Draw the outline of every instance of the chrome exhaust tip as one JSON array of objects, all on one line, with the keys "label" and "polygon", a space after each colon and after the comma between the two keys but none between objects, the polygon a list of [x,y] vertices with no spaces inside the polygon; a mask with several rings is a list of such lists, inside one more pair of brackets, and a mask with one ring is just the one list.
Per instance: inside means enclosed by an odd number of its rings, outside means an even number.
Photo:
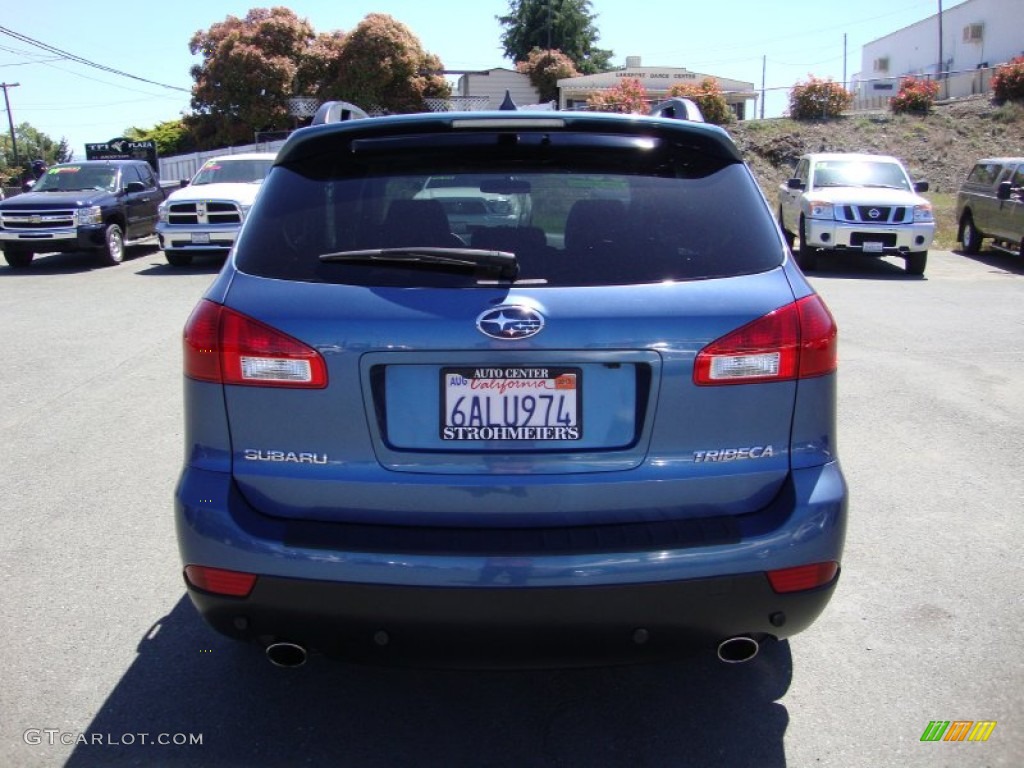
[{"label": "chrome exhaust tip", "polygon": [[302,646],[294,643],[282,641],[270,644],[266,649],[266,653],[267,657],[272,664],[278,667],[287,668],[294,668],[299,667],[305,664],[307,660],[307,650]]},{"label": "chrome exhaust tip", "polygon": [[750,636],[738,636],[724,640],[718,645],[717,652],[718,659],[724,663],[735,664],[746,662],[754,658],[759,650],[759,643]]}]

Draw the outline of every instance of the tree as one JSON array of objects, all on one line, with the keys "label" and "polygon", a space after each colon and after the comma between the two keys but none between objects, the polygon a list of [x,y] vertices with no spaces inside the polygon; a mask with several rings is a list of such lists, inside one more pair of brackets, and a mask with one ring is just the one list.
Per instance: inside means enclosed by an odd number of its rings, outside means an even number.
[{"label": "tree", "polygon": [[677,96],[693,100],[700,109],[706,122],[718,125],[728,124],[733,121],[734,114],[716,80],[709,78],[705,78],[698,84],[681,83],[673,86],[668,92],[668,96],[672,97]]},{"label": "tree", "polygon": [[596,14],[591,13],[591,0],[509,0],[508,15],[496,17],[504,29],[501,40],[506,57],[514,61],[528,61],[530,53],[535,47],[544,50],[556,49],[565,54],[581,74],[593,74],[610,69],[611,51],[595,47],[599,34],[595,25]]},{"label": "tree", "polygon": [[15,136],[18,152],[18,162],[15,163],[14,153],[9,133],[5,131],[0,138],[0,177],[3,185],[18,185],[33,160],[40,159],[48,166],[58,163],[70,161],[73,156],[65,138],[55,141],[26,122],[15,126]]},{"label": "tree", "polygon": [[255,131],[283,130],[292,127],[286,100],[292,96],[300,63],[309,52],[316,38],[311,24],[283,6],[270,9],[251,9],[243,19],[231,16],[204,31],[197,31],[189,42],[190,53],[201,55],[204,60],[190,69],[194,83],[191,103],[194,111],[185,122],[202,146],[223,146],[251,142]]},{"label": "tree", "polygon": [[127,129],[123,134],[127,138],[137,141],[153,141],[156,147],[158,155],[163,157],[192,152],[198,149],[194,136],[189,131],[184,121],[180,119],[160,123],[149,129],[143,129],[135,127]]},{"label": "tree", "polygon": [[542,102],[552,101],[558,98],[557,80],[566,78],[575,77],[579,74],[570,58],[558,50],[543,50],[535,47],[529,54],[526,61],[520,61],[516,63],[516,70],[528,75],[531,83],[538,91]]},{"label": "tree", "polygon": [[451,88],[441,73],[443,66],[439,58],[424,51],[419,41],[404,24],[385,14],[369,14],[346,38],[340,48],[340,55],[330,67],[337,75],[321,86],[319,94],[323,100],[331,98],[349,101],[367,110],[375,109],[399,113],[425,110],[425,98],[447,98],[451,93]]},{"label": "tree", "polygon": [[329,84],[336,84],[344,78],[339,64],[346,37],[341,30],[318,34],[311,44],[299,57],[295,81],[294,93],[295,97],[317,98],[322,101],[328,99],[333,91]]}]

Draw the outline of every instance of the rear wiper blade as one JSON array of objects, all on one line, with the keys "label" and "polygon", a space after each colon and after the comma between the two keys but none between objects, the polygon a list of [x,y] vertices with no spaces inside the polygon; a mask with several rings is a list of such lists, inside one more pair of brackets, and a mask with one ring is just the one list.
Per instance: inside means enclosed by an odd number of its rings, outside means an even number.
[{"label": "rear wiper blade", "polygon": [[462,268],[473,271],[481,269],[496,272],[501,279],[514,280],[518,276],[519,266],[514,253],[504,251],[464,248],[432,247],[398,247],[343,251],[324,254],[319,257],[320,261],[326,263],[349,263],[411,265],[433,265]]}]

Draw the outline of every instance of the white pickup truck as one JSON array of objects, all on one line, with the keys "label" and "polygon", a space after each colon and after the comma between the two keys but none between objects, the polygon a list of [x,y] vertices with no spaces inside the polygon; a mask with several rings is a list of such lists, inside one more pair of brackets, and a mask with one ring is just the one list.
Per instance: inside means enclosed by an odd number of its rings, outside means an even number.
[{"label": "white pickup truck", "polygon": [[206,161],[192,179],[170,195],[160,207],[156,230],[160,247],[170,265],[177,266],[188,266],[195,255],[205,253],[226,253],[233,245],[243,221],[254,201],[261,184],[272,166],[277,153],[240,153],[211,158]]},{"label": "white pickup truck", "polygon": [[913,182],[901,162],[892,156],[852,153],[818,153],[801,156],[794,175],[780,187],[778,219],[803,271],[816,269],[821,254],[833,251],[854,251],[869,256],[897,255],[904,258],[907,274],[923,275],[927,262],[927,252],[934,239],[935,225],[931,202],[917,194],[929,190],[927,181]]}]

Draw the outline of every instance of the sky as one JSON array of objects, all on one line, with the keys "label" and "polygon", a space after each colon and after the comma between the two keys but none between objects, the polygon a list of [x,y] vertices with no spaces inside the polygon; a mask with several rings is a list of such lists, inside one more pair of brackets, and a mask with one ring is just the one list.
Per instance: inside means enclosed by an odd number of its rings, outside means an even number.
[{"label": "sky", "polygon": [[[187,49],[191,35],[231,16],[243,17],[253,7],[270,7],[281,2],[185,0],[129,3],[103,0],[0,0],[0,27],[107,68],[103,70],[72,61],[0,31],[0,79],[6,84],[11,114],[16,125],[26,122],[56,141],[65,138],[76,159],[84,158],[84,143],[101,142],[123,135],[127,127],[150,128],[161,122],[177,119],[189,111],[192,66],[199,62]],[[787,88],[812,76],[848,81],[861,70],[861,46],[878,38],[959,4],[959,0],[741,0],[644,0],[590,0],[599,34],[598,47],[613,50],[612,64],[622,67],[627,56],[641,56],[643,66],[682,67],[691,71],[754,83],[756,91],[766,87],[765,117],[779,117],[787,105]],[[387,13],[407,26],[428,52],[438,55],[447,70],[515,68],[502,54],[498,16],[508,13],[509,0],[375,0],[295,0],[287,5],[299,16],[309,20],[316,32],[351,31],[369,13]],[[9,133],[6,107],[4,111],[0,133]]]}]

